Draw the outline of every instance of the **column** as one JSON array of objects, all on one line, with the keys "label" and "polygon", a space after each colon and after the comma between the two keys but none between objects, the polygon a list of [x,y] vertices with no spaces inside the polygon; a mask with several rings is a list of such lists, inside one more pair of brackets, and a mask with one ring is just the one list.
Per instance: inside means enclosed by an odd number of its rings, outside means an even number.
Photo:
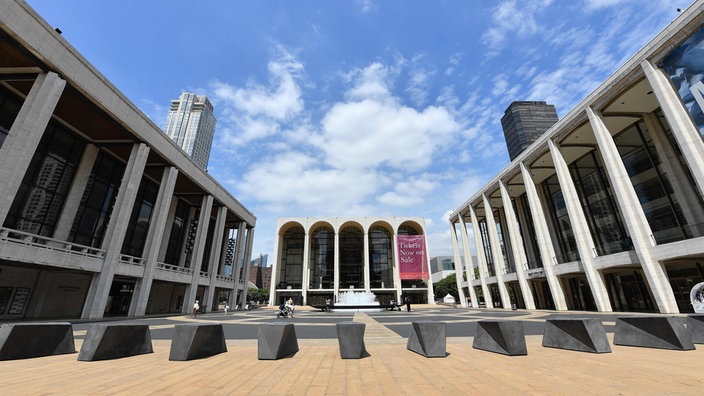
[{"label": "column", "polygon": [[[392,246],[391,248],[393,256],[392,265],[393,265],[392,272],[392,276],[394,283],[394,287],[398,295],[401,296],[403,292],[402,287],[400,276],[400,266],[398,254],[398,244],[397,235],[394,228],[392,239]],[[384,285],[384,287],[389,287],[389,285]]]},{"label": "column", "polygon": [[623,220],[633,243],[634,247],[651,290],[661,313],[679,313],[674,295],[665,270],[662,264],[653,259],[652,254],[653,242],[651,238],[652,232],[614,141],[601,116],[588,107],[586,111],[604,162],[605,168],[617,202],[623,216]]},{"label": "column", "polygon": [[310,269],[310,230],[306,228],[304,238],[304,244],[303,263],[302,284],[301,289],[302,291],[303,305],[306,305],[307,299],[307,292],[309,287]]},{"label": "column", "polygon": [[168,216],[178,173],[178,170],[174,167],[166,167],[163,172],[160,186],[157,197],[151,222],[148,231],[144,248],[145,268],[142,279],[138,280],[132,300],[129,316],[144,316],[145,314],[153,279],[164,234],[165,226]]},{"label": "column", "polygon": [[339,235],[340,229],[339,227],[335,230],[334,239],[334,272],[333,289],[334,287],[333,295],[336,296],[339,294],[340,274],[340,256]]},{"label": "column", "polygon": [[67,241],[82,198],[91,174],[96,159],[99,152],[99,148],[92,144],[86,144],[84,151],[80,160],[70,188],[53,234],[53,238],[58,240]]},{"label": "column", "polygon": [[555,253],[546,220],[545,214],[538,196],[536,188],[529,171],[523,163],[520,163],[521,171],[530,208],[543,267],[556,309],[557,310],[566,310],[567,308],[563,289],[555,274],[552,261],[555,256]]},{"label": "column", "polygon": [[215,286],[219,272],[220,257],[222,249],[222,244],[224,233],[225,223],[228,209],[224,206],[220,206],[217,211],[216,220],[213,237],[214,239],[211,248],[209,268],[209,281],[204,298],[204,303],[207,303],[210,311],[217,309],[217,303],[215,300],[216,288]]},{"label": "column", "polygon": [[[432,273],[430,263],[430,258],[428,254],[428,247],[426,243],[425,249],[426,253],[425,256],[425,263],[427,271],[428,276],[427,283],[427,299],[430,304],[435,304],[434,291],[434,286],[432,282],[431,273]],[[427,237],[426,230],[423,229],[424,242],[427,242]],[[457,290],[463,295],[463,292],[460,292],[461,288]],[[400,268],[399,271],[400,273]],[[400,280],[399,283],[400,285]]]},{"label": "column", "polygon": [[[194,302],[198,298],[197,295],[203,257],[205,248],[213,202],[213,197],[210,195],[204,195],[202,201],[198,221],[198,225],[194,243],[190,266],[192,273],[191,283],[184,299],[183,310],[184,314],[190,313]],[[200,301],[201,306],[205,305],[205,301]]]},{"label": "column", "polygon": [[[245,250],[245,240],[246,224],[243,220],[238,226],[233,263],[233,270],[234,286],[233,295],[231,296],[232,302],[231,307],[235,307],[232,309],[238,309],[241,302],[238,297],[239,296],[240,282],[243,275],[240,274],[240,266],[243,265]],[[242,271],[244,271],[244,267],[242,267]]]},{"label": "column", "polygon": [[50,72],[38,75],[17,116],[11,127],[5,140],[0,150],[0,180],[4,180],[0,185],[0,226],[4,223],[23,178],[26,173],[37,147],[43,135],[66,84],[56,73]]},{"label": "column", "polygon": [[512,243],[511,250],[515,264],[516,272],[522,295],[527,309],[531,310],[535,310],[535,304],[531,289],[528,283],[526,273],[527,259],[517,217],[516,216],[507,188],[503,181],[499,181],[500,191],[506,219],[506,227]]},{"label": "column", "polygon": [[279,264],[281,256],[280,251],[280,234],[277,228],[277,233],[275,237],[274,248],[274,257],[277,259],[273,261],[272,266],[272,271],[270,291],[269,306],[278,306],[280,301],[276,301],[276,289],[280,281]]},{"label": "column", "polygon": [[503,274],[505,266],[505,259],[504,259],[499,240],[496,221],[493,215],[493,210],[489,200],[484,193],[482,196],[485,212],[485,219],[487,224],[488,234],[490,241],[490,246],[492,253],[496,277],[503,308],[506,309],[511,309],[511,303],[509,294],[503,279]]},{"label": "column", "polygon": [[[459,301],[462,307],[467,307],[466,297],[463,290],[462,285],[463,278],[461,269],[462,267],[462,263],[458,244],[457,233],[455,228],[455,224],[450,218],[450,233],[452,244],[455,266],[456,283],[457,285]],[[468,279],[468,284],[470,284],[471,289],[471,284]]]},{"label": "column", "polygon": [[548,143],[551,154],[566,207],[572,228],[575,240],[585,274],[589,283],[597,308],[598,312],[611,312],[612,310],[604,280],[596,267],[595,255],[596,249],[574,182],[570,174],[566,161],[553,141],[549,138]]},{"label": "column", "polygon": [[82,317],[91,319],[102,318],[109,294],[114,274],[116,262],[120,254],[124,240],[126,231],[139,188],[150,148],[142,143],[133,145],[129,160],[125,169],[105,234],[101,248],[105,253],[102,271],[94,275],[90,285],[83,310]]},{"label": "column", "polygon": [[[254,227],[248,229],[247,236],[247,240],[245,252],[244,269],[243,273],[244,279],[244,284],[243,288],[242,297],[243,304],[247,305],[247,297],[249,281],[249,276],[251,265],[251,260],[252,250],[254,235]],[[304,294],[304,305],[306,304]]]},{"label": "column", "polygon": [[474,266],[469,243],[469,238],[465,222],[461,213],[458,213],[458,219],[460,227],[462,242],[466,268],[465,269],[466,277],[467,275],[468,287],[472,306],[478,307],[479,302],[473,284],[473,279],[475,281]]},{"label": "column", "polygon": [[704,142],[698,130],[692,122],[688,112],[682,105],[681,99],[672,87],[668,77],[661,70],[654,68],[649,60],[644,60],[641,65],[665,116],[672,129],[673,135],[681,150],[699,190],[699,194],[704,198]]},{"label": "column", "polygon": [[488,287],[486,280],[488,273],[487,265],[481,232],[474,208],[470,204],[469,208],[475,241],[475,243],[479,265],[479,271],[482,290],[487,308],[494,308],[493,299]]},{"label": "column", "polygon": [[[364,272],[363,270],[364,276],[364,290],[368,292],[370,291],[370,271],[369,248],[369,236],[368,229],[365,229],[363,237],[364,239]],[[400,294],[398,297],[400,302]]]}]

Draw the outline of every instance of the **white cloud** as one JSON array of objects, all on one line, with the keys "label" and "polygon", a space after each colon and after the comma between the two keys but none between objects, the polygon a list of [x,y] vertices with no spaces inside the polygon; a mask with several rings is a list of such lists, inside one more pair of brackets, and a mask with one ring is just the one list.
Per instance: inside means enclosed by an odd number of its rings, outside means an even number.
[{"label": "white cloud", "polygon": [[383,204],[397,208],[418,206],[423,204],[427,195],[431,193],[439,187],[439,182],[435,180],[433,176],[426,174],[418,176],[411,175],[404,178],[404,181],[397,183],[393,191],[388,191],[377,198],[377,201]]},{"label": "white cloud", "polygon": [[518,2],[517,0],[505,0],[500,3],[493,9],[492,20],[492,26],[485,31],[482,36],[482,41],[486,47],[489,47],[490,54],[500,49],[504,44],[508,36],[512,35],[523,36],[531,36],[539,32],[541,28],[537,20],[535,15],[552,3],[552,0],[526,0]]}]

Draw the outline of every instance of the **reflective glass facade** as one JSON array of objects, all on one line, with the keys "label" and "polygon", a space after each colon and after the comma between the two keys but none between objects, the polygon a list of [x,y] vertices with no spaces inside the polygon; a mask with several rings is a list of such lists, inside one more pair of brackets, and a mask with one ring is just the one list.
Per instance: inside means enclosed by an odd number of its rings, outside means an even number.
[{"label": "reflective glass facade", "polygon": [[362,230],[353,226],[347,226],[342,229],[339,236],[340,250],[340,288],[344,289],[349,288],[364,288],[364,236]]}]

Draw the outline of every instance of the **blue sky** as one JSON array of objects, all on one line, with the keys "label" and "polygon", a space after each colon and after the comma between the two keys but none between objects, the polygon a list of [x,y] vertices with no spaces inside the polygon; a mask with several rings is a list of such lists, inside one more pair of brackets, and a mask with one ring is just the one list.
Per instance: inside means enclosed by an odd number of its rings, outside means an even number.
[{"label": "blue sky", "polygon": [[676,7],[686,8],[692,0],[507,0],[419,1],[415,0],[303,1],[161,1],[29,0],[29,4],[52,25],[61,29],[64,37],[149,117],[163,127],[170,102],[186,90],[210,96],[218,121],[208,171],[258,218],[252,255],[273,254],[276,218],[282,217],[331,216],[418,216],[426,218],[430,256],[452,254],[447,213],[455,209],[509,163],[500,122],[504,110],[513,100],[543,100],[555,105],[561,118],[678,15]]}]

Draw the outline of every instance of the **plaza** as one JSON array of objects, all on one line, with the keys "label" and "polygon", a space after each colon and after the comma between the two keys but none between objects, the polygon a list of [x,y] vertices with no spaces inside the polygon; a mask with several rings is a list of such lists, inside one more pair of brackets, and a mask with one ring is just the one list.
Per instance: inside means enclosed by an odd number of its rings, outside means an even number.
[{"label": "plaza", "polygon": [[[109,322],[148,324],[153,338],[154,353],[111,360],[88,362],[76,361],[76,353],[3,362],[3,394],[71,393],[76,394],[304,394],[312,395],[379,394],[430,395],[505,394],[692,394],[704,384],[699,369],[704,350],[678,351],[612,345],[613,353],[597,354],[541,347],[545,319],[555,316],[555,311],[508,311],[497,309],[474,310],[440,306],[418,305],[411,312],[335,313],[306,310],[298,312],[295,319],[276,319],[275,310],[267,308],[232,314],[212,313],[193,318],[178,316]],[[211,357],[184,362],[167,360],[174,325],[184,323],[218,323],[224,326],[228,351]],[[477,320],[493,319],[520,321],[525,329],[528,354],[524,356],[507,356],[471,348]],[[257,325],[276,322],[294,323],[301,350],[292,356],[274,361],[257,359]],[[411,320],[435,320],[447,323],[447,356],[443,358],[426,358],[405,348]],[[348,319],[366,323],[365,341],[369,355],[361,359],[340,359],[334,324]],[[602,320],[611,343],[617,314],[594,313],[586,315]],[[94,323],[79,321],[73,324],[76,347],[80,346],[88,328]],[[585,317],[584,312],[559,312],[560,316]]]}]

